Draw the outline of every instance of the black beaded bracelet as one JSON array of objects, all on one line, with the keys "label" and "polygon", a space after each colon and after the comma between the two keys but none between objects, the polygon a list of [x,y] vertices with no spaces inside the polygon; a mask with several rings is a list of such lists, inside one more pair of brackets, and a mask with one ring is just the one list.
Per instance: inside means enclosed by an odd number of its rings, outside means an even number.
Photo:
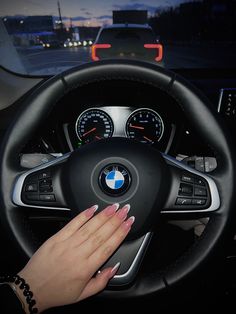
[{"label": "black beaded bracelet", "polygon": [[35,307],[36,303],[35,299],[33,299],[33,293],[30,289],[30,286],[26,283],[24,279],[18,275],[12,275],[14,276],[8,275],[6,276],[1,276],[0,279],[0,283],[11,283],[19,286],[20,289],[23,290],[23,294],[26,300],[26,303],[28,304],[29,314],[38,313],[38,309]]}]

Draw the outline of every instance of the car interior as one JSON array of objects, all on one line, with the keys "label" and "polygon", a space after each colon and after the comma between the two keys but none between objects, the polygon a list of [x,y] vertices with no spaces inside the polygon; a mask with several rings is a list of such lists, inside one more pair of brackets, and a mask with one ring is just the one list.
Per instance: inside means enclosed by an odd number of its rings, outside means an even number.
[{"label": "car interior", "polygon": [[[1,274],[13,274],[20,270],[41,244],[64,226],[74,217],[92,204],[98,204],[101,209],[112,203],[129,204],[136,220],[129,236],[103,267],[121,261],[120,269],[104,291],[93,297],[76,304],[46,311],[50,313],[76,313],[93,309],[118,312],[130,307],[137,312],[143,305],[148,313],[162,313],[167,310],[198,313],[216,310],[227,311],[234,306],[236,291],[236,156],[235,125],[236,109],[236,0],[230,0],[115,1],[49,1],[43,8],[38,1],[3,1],[0,5],[0,215]],[[102,27],[121,30],[129,39],[116,42],[116,37],[109,37],[100,44],[99,37]],[[145,42],[139,38],[147,27],[156,37],[156,42]],[[120,176],[114,186],[109,181],[109,175],[116,171]],[[45,50],[45,42],[57,42],[54,48]],[[130,29],[135,29],[135,37],[130,40]],[[153,51],[147,61],[147,47]],[[108,53],[100,52],[115,47]]]}]

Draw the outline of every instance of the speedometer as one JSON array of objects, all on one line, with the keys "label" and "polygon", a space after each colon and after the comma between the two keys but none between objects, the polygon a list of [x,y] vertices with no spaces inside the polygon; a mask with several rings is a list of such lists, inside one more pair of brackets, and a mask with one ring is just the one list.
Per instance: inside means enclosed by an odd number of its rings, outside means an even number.
[{"label": "speedometer", "polygon": [[135,139],[143,143],[153,144],[154,143],[160,141],[164,131],[164,125],[161,117],[158,113],[151,109],[145,108],[135,110],[131,115],[130,115],[126,124],[126,136],[132,139]]},{"label": "speedometer", "polygon": [[102,110],[94,108],[93,109],[89,109],[83,112],[78,118],[76,122],[76,133],[78,137],[82,142],[82,144],[84,144],[89,143],[93,141],[107,138],[112,137],[114,128],[113,123],[110,117],[107,113]]}]

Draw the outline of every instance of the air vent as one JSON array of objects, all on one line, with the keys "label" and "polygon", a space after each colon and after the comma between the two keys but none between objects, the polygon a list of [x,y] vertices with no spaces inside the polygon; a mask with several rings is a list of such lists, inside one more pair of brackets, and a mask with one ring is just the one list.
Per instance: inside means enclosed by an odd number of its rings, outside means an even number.
[{"label": "air vent", "polygon": [[231,118],[235,118],[236,116],[236,88],[224,88],[226,89],[221,89],[220,94],[219,102],[218,107],[218,112],[219,112],[225,116]]}]

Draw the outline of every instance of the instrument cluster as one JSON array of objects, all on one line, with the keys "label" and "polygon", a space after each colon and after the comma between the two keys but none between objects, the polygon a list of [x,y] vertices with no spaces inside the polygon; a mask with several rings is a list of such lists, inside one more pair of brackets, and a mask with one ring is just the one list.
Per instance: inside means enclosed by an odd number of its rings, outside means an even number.
[{"label": "instrument cluster", "polygon": [[90,108],[82,112],[78,117],[75,124],[75,131],[80,144],[79,146],[85,144],[102,139],[113,137],[125,137],[133,139],[146,144],[153,144],[160,141],[164,132],[164,123],[162,118],[159,113],[152,109],[148,108],[144,108],[116,107],[98,107]]}]

